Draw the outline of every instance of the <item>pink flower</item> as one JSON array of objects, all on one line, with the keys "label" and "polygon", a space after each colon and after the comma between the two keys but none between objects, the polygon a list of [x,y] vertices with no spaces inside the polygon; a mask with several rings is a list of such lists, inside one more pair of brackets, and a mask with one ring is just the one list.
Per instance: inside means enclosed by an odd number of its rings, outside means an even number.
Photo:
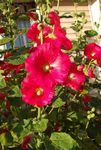
[{"label": "pink flower", "polygon": [[28,38],[37,43],[38,44],[40,44],[40,40],[41,42],[40,37],[40,32],[43,31],[43,38],[47,38],[45,37],[49,35],[48,34],[52,31],[51,30],[50,26],[45,26],[41,24],[35,23],[33,23],[31,27],[29,29],[26,34]]},{"label": "pink flower", "polygon": [[36,77],[36,80],[34,76],[34,78],[30,76],[27,76],[22,82],[21,87],[22,95],[22,99],[25,103],[38,107],[43,107],[51,103],[52,99],[54,95],[54,86],[47,81],[47,84],[44,83],[44,80],[43,82],[39,82],[39,81]]},{"label": "pink flower", "polygon": [[87,45],[86,46],[84,49],[84,53],[86,57],[87,55],[87,57],[90,61],[91,59],[98,60],[100,58],[101,54],[101,47],[95,43],[90,43]]},{"label": "pink flower", "polygon": [[26,60],[25,65],[26,70],[34,77],[32,78],[37,78],[37,80],[41,80],[42,81],[47,82],[47,79],[48,80],[57,84],[62,84],[66,78],[68,74],[70,67],[70,65],[71,63],[68,55],[61,52],[60,49],[53,44],[51,43],[45,43],[39,46],[38,46],[37,50],[30,55]]},{"label": "pink flower", "polygon": [[97,59],[97,63],[101,68],[101,58],[99,58]]},{"label": "pink flower", "polygon": [[82,65],[77,66],[77,70],[83,72],[85,67],[85,64],[80,64]]},{"label": "pink flower", "polygon": [[67,50],[70,50],[72,47],[72,43],[66,36],[66,31],[62,28],[59,26],[55,25],[54,28],[54,34],[56,37],[61,43],[61,47],[63,47]]},{"label": "pink flower", "polygon": [[94,72],[92,68],[91,67],[88,71],[88,75],[90,78],[94,78],[95,77]]},{"label": "pink flower", "polygon": [[32,134],[31,132],[29,135],[25,136],[22,143],[21,142],[21,146],[22,150],[24,150],[28,149],[28,144],[31,140],[33,135]]},{"label": "pink flower", "polygon": [[79,91],[83,90],[82,89],[82,85],[84,84],[86,77],[83,72],[79,71],[75,68],[75,64],[74,63],[71,65],[71,69],[69,73],[68,79],[66,85],[67,86],[74,90]]},{"label": "pink flower", "polygon": [[90,102],[91,101],[91,97],[88,95],[86,95],[82,97],[83,101],[86,103]]},{"label": "pink flower", "polygon": [[38,38],[40,31],[38,28],[38,23],[33,23],[32,25],[28,30],[26,34],[29,39],[32,39],[30,40],[37,42],[35,43],[39,43],[39,39]]},{"label": "pink flower", "polygon": [[43,37],[46,37],[50,32],[51,34],[51,30],[50,26],[44,26],[43,33]]},{"label": "pink flower", "polygon": [[59,24],[60,26],[60,18],[55,11],[51,11],[48,16],[50,20],[50,23],[54,25],[54,24],[58,26]]}]

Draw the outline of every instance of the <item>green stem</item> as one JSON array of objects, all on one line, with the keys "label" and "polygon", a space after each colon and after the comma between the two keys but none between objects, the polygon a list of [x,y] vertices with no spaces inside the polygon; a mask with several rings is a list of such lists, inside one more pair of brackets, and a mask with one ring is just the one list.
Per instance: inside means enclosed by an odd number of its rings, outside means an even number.
[{"label": "green stem", "polygon": [[41,116],[41,108],[38,108],[38,112],[37,119],[39,120]]},{"label": "green stem", "polygon": [[40,34],[41,39],[41,43],[42,45],[44,41],[43,40],[43,29]]},{"label": "green stem", "polygon": [[59,11],[60,0],[57,0],[57,10]]}]

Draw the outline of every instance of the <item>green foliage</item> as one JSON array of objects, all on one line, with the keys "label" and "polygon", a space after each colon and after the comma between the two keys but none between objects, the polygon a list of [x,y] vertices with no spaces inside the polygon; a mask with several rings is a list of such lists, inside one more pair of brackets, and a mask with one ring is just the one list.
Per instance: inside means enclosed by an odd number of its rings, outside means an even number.
[{"label": "green foliage", "polygon": [[85,33],[87,37],[93,37],[97,35],[98,35],[97,31],[93,30],[86,30]]},{"label": "green foliage", "polygon": [[4,71],[2,70],[0,70],[0,89],[3,88],[7,87],[6,86],[6,83],[2,74]]},{"label": "green foliage", "polygon": [[9,38],[6,37],[2,39],[0,39],[0,45],[4,45],[10,42],[12,39],[8,37]]},{"label": "green foliage", "polygon": [[21,54],[23,55],[19,55],[8,57],[10,58],[5,59],[5,61],[11,64],[16,65],[23,64],[25,60],[28,56],[28,54]]},{"label": "green foliage", "polygon": [[47,129],[48,119],[41,119],[41,120],[34,122],[33,123],[33,128],[34,132],[43,132]]},{"label": "green foliage", "polygon": [[[39,108],[25,104],[22,100],[21,87],[21,83],[27,73],[24,67],[20,69],[16,70],[16,67],[24,64],[25,60],[29,55],[28,48],[24,47],[16,48],[14,47],[14,43],[18,36],[27,32],[27,28],[23,29],[18,29],[17,25],[17,21],[26,20],[30,19],[24,14],[18,14],[16,13],[19,8],[13,8],[13,0],[1,0],[0,5],[0,12],[1,18],[0,27],[5,27],[5,33],[0,41],[0,47],[8,43],[10,44],[10,49],[0,50],[0,58],[1,56],[0,65],[0,150],[20,150],[23,141],[29,134],[33,134],[31,138],[27,143],[28,149],[37,150],[91,150],[100,150],[101,148],[101,100],[100,95],[101,85],[101,81],[97,80],[97,76],[95,79],[95,83],[91,83],[88,76],[86,76],[86,80],[83,91],[75,91],[69,88],[60,85],[56,86],[55,90],[55,94],[54,98],[49,106],[48,105],[43,108]],[[92,38],[97,39],[98,33],[94,30],[89,29],[83,32],[84,26],[87,22],[86,16],[84,12],[80,12],[75,10],[74,13],[63,13],[60,17],[60,19],[64,18],[66,19],[70,18],[74,18],[74,21],[71,27],[74,31],[76,35],[76,38],[72,40],[73,48],[69,51],[65,51],[72,59],[77,65],[84,64],[87,66],[85,72],[88,73],[88,70],[92,65],[95,69],[96,65],[94,61],[92,63],[82,57],[82,53],[86,44],[89,43],[88,38]],[[39,9],[40,15],[43,15],[43,21],[44,25],[50,25],[51,29],[53,28],[47,16],[53,5],[57,3],[57,8],[59,5],[59,0],[35,0],[36,5]],[[99,91],[97,96],[92,96],[92,100],[88,102],[83,101],[83,97],[90,93],[90,89],[95,89],[96,87]],[[74,0],[74,5],[76,10],[79,3],[86,1],[84,0]],[[36,46],[33,42],[29,42],[29,46]],[[39,19],[37,23],[41,22]],[[51,33],[50,37],[54,35]],[[10,53],[14,55],[9,56]]]},{"label": "green foliage", "polygon": [[70,135],[62,132],[58,133],[54,132],[54,134],[53,132],[50,138],[50,140],[51,140],[53,145],[55,146],[57,150],[79,150],[78,143],[77,145],[76,141],[74,141]]}]

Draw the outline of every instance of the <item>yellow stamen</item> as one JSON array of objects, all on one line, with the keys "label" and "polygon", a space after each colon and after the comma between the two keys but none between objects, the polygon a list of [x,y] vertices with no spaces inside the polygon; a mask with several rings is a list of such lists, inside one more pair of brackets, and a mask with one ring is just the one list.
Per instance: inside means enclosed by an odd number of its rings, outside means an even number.
[{"label": "yellow stamen", "polygon": [[36,88],[35,92],[37,96],[41,96],[43,94],[44,90],[41,88]]},{"label": "yellow stamen", "polygon": [[94,51],[91,55],[93,57],[95,55]]},{"label": "yellow stamen", "polygon": [[43,66],[43,69],[45,72],[49,72],[50,68],[50,66],[51,65],[47,64]]},{"label": "yellow stamen", "polygon": [[74,74],[72,72],[69,76],[69,80],[72,80],[74,78]]}]

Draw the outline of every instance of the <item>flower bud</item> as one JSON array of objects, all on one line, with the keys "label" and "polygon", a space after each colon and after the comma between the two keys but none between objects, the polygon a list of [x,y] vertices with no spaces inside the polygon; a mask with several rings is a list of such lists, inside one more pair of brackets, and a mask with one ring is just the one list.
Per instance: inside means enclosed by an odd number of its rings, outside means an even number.
[{"label": "flower bud", "polygon": [[39,18],[37,13],[35,12],[29,11],[28,13],[27,11],[27,16],[28,16],[33,20],[37,21]]}]

